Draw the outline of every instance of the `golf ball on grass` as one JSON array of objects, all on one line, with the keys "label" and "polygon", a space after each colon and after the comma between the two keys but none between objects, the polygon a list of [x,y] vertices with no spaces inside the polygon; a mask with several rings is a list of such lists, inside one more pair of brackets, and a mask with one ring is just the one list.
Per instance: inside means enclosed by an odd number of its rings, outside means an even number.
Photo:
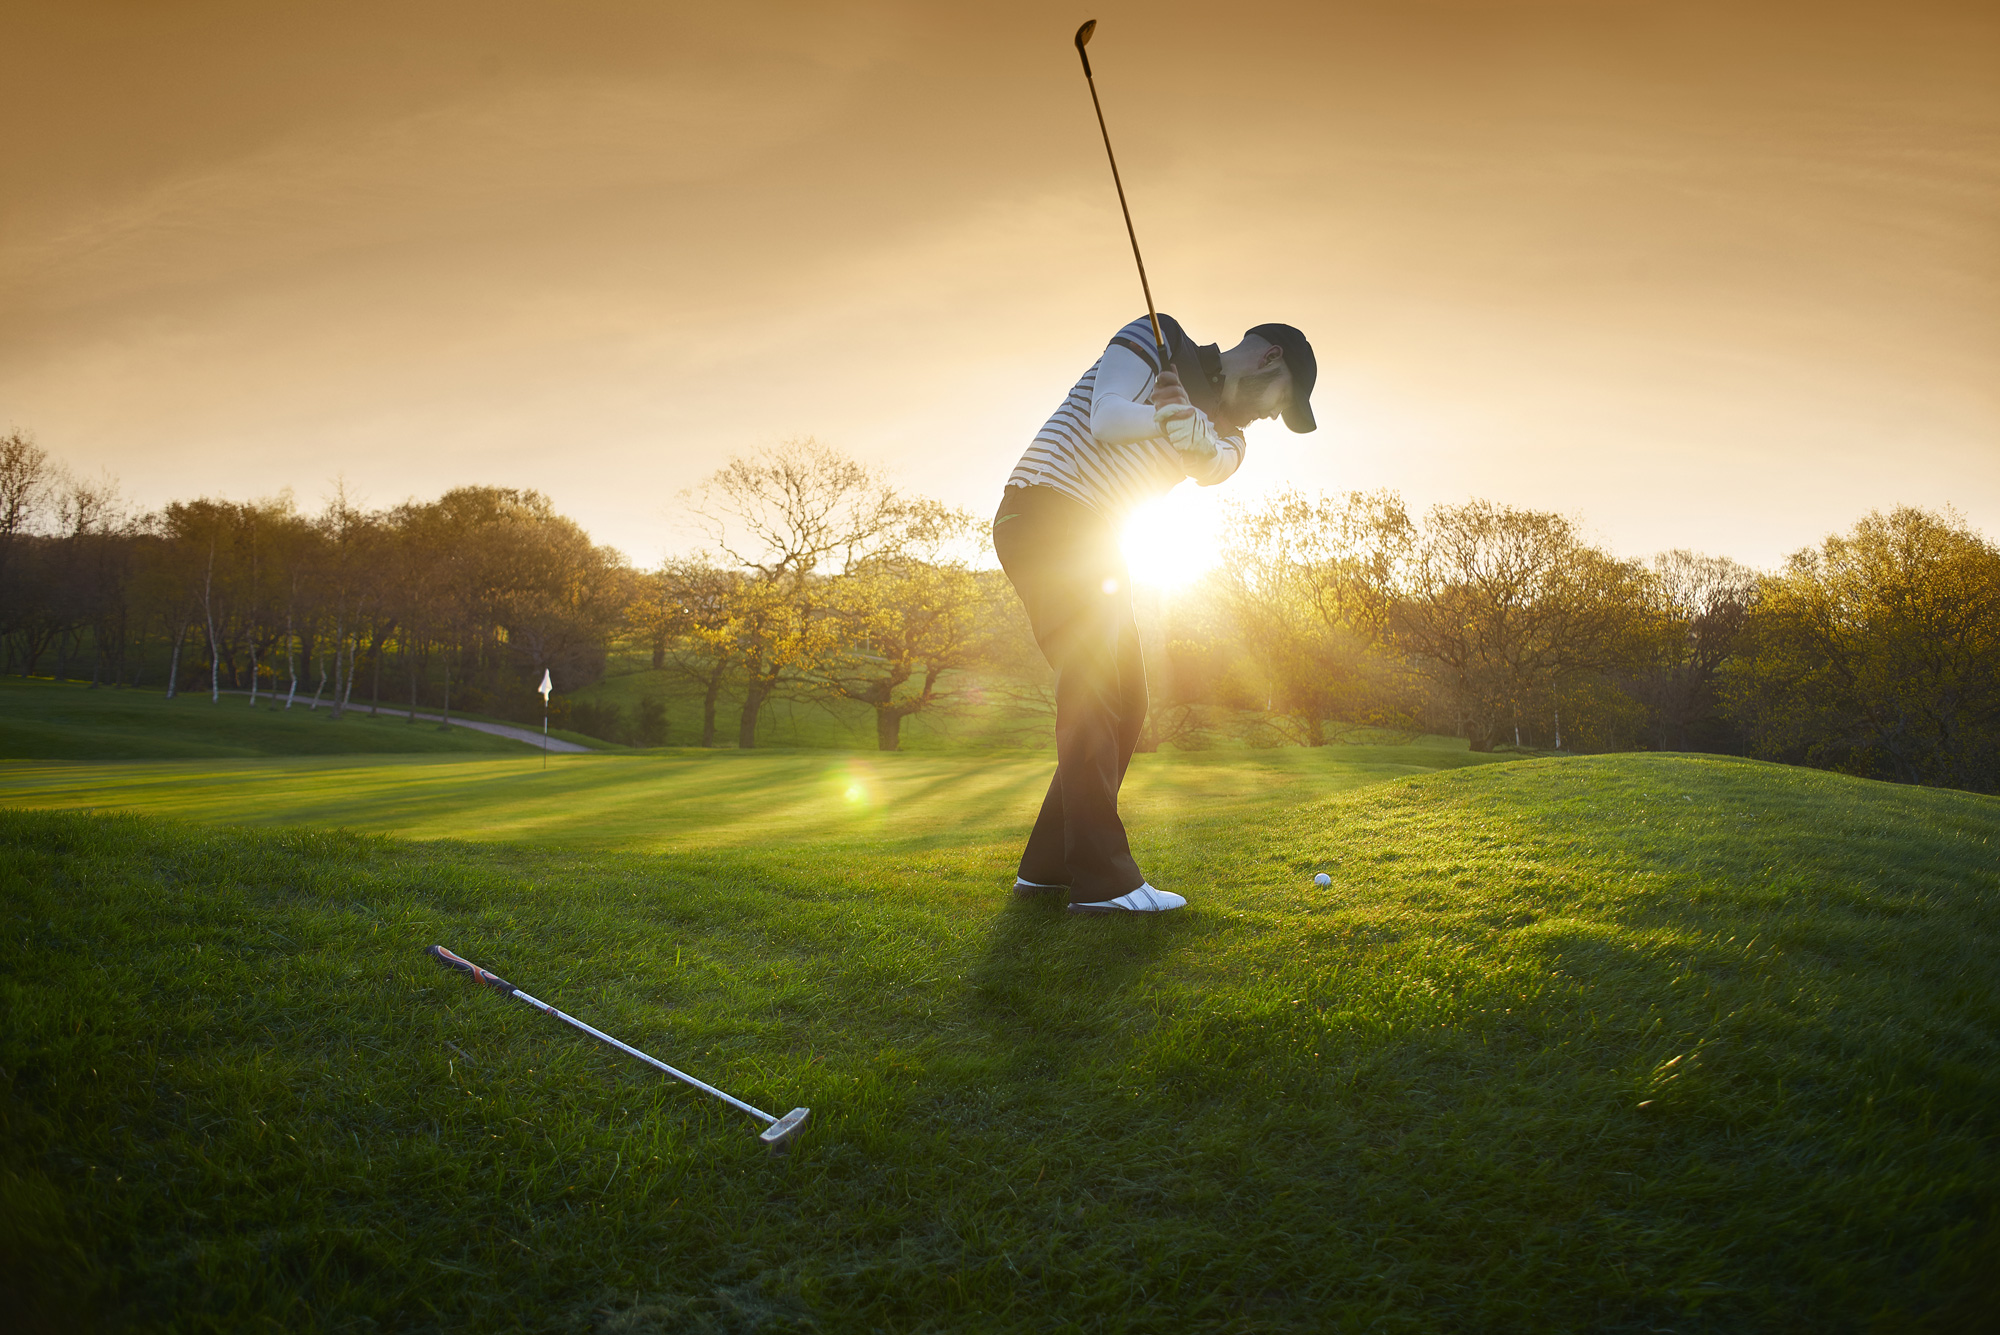
[{"label": "golf ball on grass", "polygon": [[1321,887],[1328,887],[1331,883],[1331,878],[1329,874],[1322,872],[1314,875],[1314,885]]}]

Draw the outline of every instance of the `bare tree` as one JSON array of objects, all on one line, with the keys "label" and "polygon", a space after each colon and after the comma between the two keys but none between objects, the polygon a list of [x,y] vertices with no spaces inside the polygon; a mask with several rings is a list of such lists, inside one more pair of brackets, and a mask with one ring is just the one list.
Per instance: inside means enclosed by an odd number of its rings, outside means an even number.
[{"label": "bare tree", "polygon": [[697,523],[718,553],[764,582],[801,582],[813,573],[844,568],[846,563],[871,549],[897,522],[900,500],[876,471],[809,437],[734,458],[687,495]]},{"label": "bare tree", "polygon": [[50,550],[54,568],[45,573],[57,624],[57,679],[66,678],[73,654],[81,647],[84,634],[91,636],[92,687],[99,685],[114,622],[121,621],[124,603],[123,538],[130,521],[115,479],[104,473],[95,481],[63,476],[54,501],[56,534]]},{"label": "bare tree", "polygon": [[20,658],[15,658],[15,636],[25,632],[33,639],[33,608],[38,601],[36,580],[23,578],[18,569],[17,552],[26,537],[40,526],[50,485],[56,475],[46,453],[18,430],[0,438],[0,633],[6,640],[9,668],[24,662],[23,673],[33,670],[26,645]]},{"label": "bare tree", "polygon": [[0,575],[4,575],[6,562],[18,536],[32,530],[49,486],[56,476],[46,453],[23,434],[17,431],[0,438]]},{"label": "bare tree", "polygon": [[825,577],[842,572],[883,545],[902,515],[904,503],[874,470],[808,438],[789,442],[746,457],[736,457],[687,495],[692,511],[716,552],[747,576],[734,589],[726,621],[702,636],[715,651],[727,651],[739,666],[745,694],[738,730],[739,747],[753,748],[764,704],[792,684],[812,681],[837,639],[821,612]]}]

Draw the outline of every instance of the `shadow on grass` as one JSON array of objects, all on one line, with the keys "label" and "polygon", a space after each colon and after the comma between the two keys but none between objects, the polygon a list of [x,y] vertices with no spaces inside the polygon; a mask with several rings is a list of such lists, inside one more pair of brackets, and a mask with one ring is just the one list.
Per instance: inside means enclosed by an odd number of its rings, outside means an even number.
[{"label": "shadow on grass", "polygon": [[1097,1063],[1112,1046],[1123,1047],[1137,1025],[1151,1025],[1150,983],[1188,941],[1187,925],[1152,917],[1079,918],[1065,913],[1062,902],[1015,900],[995,917],[983,952],[969,974],[968,1013],[989,1032],[992,1052],[1002,1069],[1013,1075],[1055,1076]]}]

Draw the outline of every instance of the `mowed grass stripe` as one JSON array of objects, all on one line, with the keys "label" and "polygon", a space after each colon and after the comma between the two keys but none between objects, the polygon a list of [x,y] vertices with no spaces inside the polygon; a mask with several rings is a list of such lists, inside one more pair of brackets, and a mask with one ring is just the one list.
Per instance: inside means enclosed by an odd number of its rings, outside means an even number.
[{"label": "mowed grass stripe", "polygon": [[[425,839],[513,840],[577,847],[654,849],[745,846],[778,841],[949,842],[996,833],[1021,838],[1039,806],[1054,760],[1046,753],[953,756],[809,751],[660,752],[562,757],[479,760],[409,757],[166,761],[78,766],[53,762],[0,762],[0,806],[128,812],[234,824],[324,825]],[[1395,777],[1480,761],[1462,748],[1434,744],[1135,757],[1125,805],[1134,830],[1168,834],[1183,821],[1208,822],[1231,812],[1250,822],[1272,807]]]},{"label": "mowed grass stripe", "polygon": [[[408,843],[303,830],[242,832],[41,812],[0,816],[5,1188],[27,1290],[50,1312],[94,1312],[165,1325],[534,1329],[1963,1330],[1981,1318],[1995,1258],[2000,1094],[2000,802],[1739,762],[1644,756],[1514,762],[1362,786],[1287,805],[1275,796],[1327,785],[1323,768],[1156,757],[1160,822],[1139,828],[1148,870],[1194,895],[1191,910],[1157,921],[1074,921],[1006,896],[1012,841],[949,819],[949,791],[928,790],[922,828],[650,852],[563,845]],[[789,1160],[764,1158],[747,1121],[423,960],[439,939],[545,997],[766,1107],[812,1104],[814,1128]],[[691,801],[735,761],[684,774]]]}]

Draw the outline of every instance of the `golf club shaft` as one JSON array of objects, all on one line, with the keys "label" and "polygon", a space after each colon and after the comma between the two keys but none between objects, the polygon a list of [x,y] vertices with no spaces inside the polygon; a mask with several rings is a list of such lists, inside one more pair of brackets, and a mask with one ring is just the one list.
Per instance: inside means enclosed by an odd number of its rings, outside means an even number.
[{"label": "golf club shaft", "polygon": [[516,988],[510,994],[547,1014],[663,1072],[762,1120],[767,1124],[777,1122],[777,1118],[760,1110],[609,1035]]},{"label": "golf club shaft", "polygon": [[675,1078],[760,1119],[767,1124],[776,1124],[778,1119],[599,1030],[535,998],[493,973],[459,956],[440,945],[432,945],[426,952],[446,965],[470,973],[476,981],[518,998],[539,1010]]},{"label": "golf club shaft", "polygon": [[[1094,86],[1094,77],[1083,45],[1089,38],[1081,29],[1076,46],[1083,66],[1110,166],[1133,253],[1138,270],[1162,366],[1166,365],[1166,346],[1150,292],[1150,288],[1115,158],[1109,138],[1099,99]],[[1094,20],[1085,27],[1094,28]]]}]

